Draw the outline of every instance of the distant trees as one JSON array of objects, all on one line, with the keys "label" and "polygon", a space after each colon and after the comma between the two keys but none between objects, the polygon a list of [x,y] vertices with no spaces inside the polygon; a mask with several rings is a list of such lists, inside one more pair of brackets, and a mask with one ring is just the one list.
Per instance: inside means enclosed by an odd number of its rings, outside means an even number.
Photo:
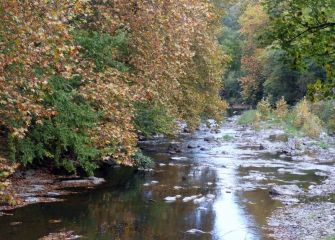
[{"label": "distant trees", "polygon": [[318,79],[324,84],[320,85],[311,85],[309,91],[309,97],[314,100],[319,100],[325,98],[334,98],[335,94],[335,73],[334,69],[335,65],[335,21],[334,17],[335,7],[335,0],[323,0],[319,1],[307,0],[266,0],[265,6],[270,19],[270,25],[266,34],[266,38],[275,46],[279,47],[286,51],[292,58],[295,66],[305,69],[309,67],[311,61],[324,69],[328,77]]},{"label": "distant trees", "polygon": [[[267,0],[263,2],[255,0],[239,0],[227,9],[227,16],[223,22],[226,27],[232,23],[233,15],[238,25],[234,33],[239,32],[238,41],[240,48],[239,52],[231,45],[228,36],[223,35],[221,42],[226,50],[233,60],[224,80],[229,89],[240,89],[241,97],[226,91],[229,102],[242,101],[254,105],[264,97],[269,97],[273,104],[283,96],[290,104],[294,104],[306,95],[312,100],[332,99],[335,95],[334,70],[335,61],[334,56],[335,47],[334,42],[335,33],[334,18],[335,4],[334,0],[312,1],[302,1]],[[241,66],[237,70],[233,70],[232,66]]]}]

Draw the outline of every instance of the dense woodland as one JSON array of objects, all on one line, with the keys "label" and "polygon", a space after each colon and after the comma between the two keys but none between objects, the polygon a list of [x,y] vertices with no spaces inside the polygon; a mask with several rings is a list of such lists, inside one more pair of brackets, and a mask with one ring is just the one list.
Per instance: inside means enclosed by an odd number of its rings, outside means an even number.
[{"label": "dense woodland", "polygon": [[42,166],[65,169],[69,172],[81,171],[91,176],[101,161],[113,161],[125,165],[140,165],[148,161],[137,148],[139,136],[149,137],[155,134],[173,135],[177,131],[179,122],[186,122],[191,130],[207,119],[222,120],[228,105],[245,104],[257,107],[259,113],[250,118],[267,116],[271,108],[283,109],[277,114],[284,118],[291,107],[302,100],[293,111],[300,117],[297,127],[307,128],[310,123],[335,129],[334,95],[335,83],[335,0],[314,0],[241,0],[237,1],[177,0],[140,1],[132,0],[62,0],[56,1],[34,0],[12,0],[0,2],[0,106],[1,168],[6,169],[7,165]]}]

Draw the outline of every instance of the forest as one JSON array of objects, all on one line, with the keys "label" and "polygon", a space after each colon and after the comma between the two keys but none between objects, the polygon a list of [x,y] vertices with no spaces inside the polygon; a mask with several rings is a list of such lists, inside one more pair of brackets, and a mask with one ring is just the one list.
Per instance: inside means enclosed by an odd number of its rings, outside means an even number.
[{"label": "forest", "polygon": [[[182,146],[175,146],[173,138],[178,142],[183,134],[197,134],[207,127],[218,138],[203,136],[206,144],[221,141],[227,145],[244,138],[236,129],[251,129],[261,140],[268,128],[282,131],[290,146],[290,141],[299,142],[299,147],[281,151],[289,157],[296,157],[292,151],[301,150],[299,157],[303,160],[325,155],[326,163],[334,163],[335,130],[335,0],[76,0],[1,0],[0,5],[0,206],[0,218],[2,211],[29,204],[19,193],[18,183],[32,172],[54,179],[58,176],[73,177],[80,179],[95,179],[110,168],[135,169],[146,172],[155,171],[155,166],[166,166],[142,144],[164,138],[169,140],[168,154],[173,161],[189,157],[174,156],[185,151]],[[214,146],[203,146],[189,141],[184,147],[190,151],[210,151]],[[206,192],[191,200],[210,202],[212,192]],[[256,139],[247,144],[257,145],[257,150],[270,149]],[[146,232],[144,239],[183,239],[178,237],[161,238]],[[228,132],[218,137],[221,128],[237,131],[235,135]],[[191,229],[189,233],[198,235],[204,233],[213,237],[213,232],[201,232]],[[115,239],[143,239],[130,234]],[[292,236],[274,235],[279,239],[300,239]],[[68,232],[62,233],[56,238],[44,239],[66,239]],[[174,202],[182,194],[167,198]],[[2,223],[0,219],[0,239],[10,239],[1,236]],[[303,152],[301,146],[313,149]],[[183,173],[182,182],[190,175]],[[328,179],[332,179],[334,171],[330,171]],[[208,186],[212,186],[213,180],[208,180]],[[155,179],[148,185],[155,185]]]}]

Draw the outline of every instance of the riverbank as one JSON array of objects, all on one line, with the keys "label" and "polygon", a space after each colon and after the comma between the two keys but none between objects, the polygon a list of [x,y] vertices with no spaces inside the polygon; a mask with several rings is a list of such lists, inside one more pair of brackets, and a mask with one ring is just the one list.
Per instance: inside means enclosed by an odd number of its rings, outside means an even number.
[{"label": "riverbank", "polygon": [[324,133],[317,139],[301,135],[289,135],[286,130],[268,122],[260,122],[256,131],[254,127],[248,126],[242,126],[245,130],[243,141],[247,146],[257,148],[259,145],[259,150],[266,151],[272,155],[276,155],[286,163],[282,165],[278,162],[277,171],[283,174],[288,173],[304,176],[304,171],[313,170],[315,175],[321,176],[325,179],[319,183],[310,183],[302,187],[295,184],[276,184],[269,188],[269,192],[271,197],[284,203],[283,207],[275,210],[267,220],[267,228],[271,234],[269,235],[275,239],[304,239],[308,240],[333,239],[335,232],[335,173],[334,169],[335,165],[335,138]]},{"label": "riverbank", "polygon": [[92,177],[84,178],[75,175],[69,176],[55,175],[46,170],[33,170],[23,171],[19,170],[6,180],[6,188],[0,193],[8,198],[6,202],[0,204],[0,216],[6,214],[1,211],[13,209],[26,206],[30,204],[42,203],[57,202],[62,201],[64,196],[74,193],[74,189],[83,188],[92,188],[106,182],[103,178]]}]

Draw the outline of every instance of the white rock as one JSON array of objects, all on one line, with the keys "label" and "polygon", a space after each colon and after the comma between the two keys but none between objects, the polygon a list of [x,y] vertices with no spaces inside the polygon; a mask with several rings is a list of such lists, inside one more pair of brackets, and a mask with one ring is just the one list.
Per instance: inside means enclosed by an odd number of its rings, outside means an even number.
[{"label": "white rock", "polygon": [[210,199],[214,199],[215,197],[216,196],[212,194],[208,194],[207,193],[206,198]]},{"label": "white rock", "polygon": [[194,199],[193,202],[194,204],[198,204],[206,201],[206,198],[205,197],[201,197],[201,198]]},{"label": "white rock", "polygon": [[208,232],[201,231],[203,230],[195,229],[191,229],[187,231],[186,232],[186,233],[191,234],[205,234]]},{"label": "white rock", "polygon": [[184,202],[188,202],[192,201],[198,197],[199,196],[194,195],[192,196],[183,198],[182,202],[183,201]]},{"label": "white rock", "polygon": [[183,189],[183,187],[179,186],[174,186],[174,189],[177,190]]},{"label": "white rock", "polygon": [[169,197],[165,197],[164,200],[167,202],[172,202],[176,201],[176,197],[174,196],[175,197],[171,196],[167,196]]},{"label": "white rock", "polygon": [[174,160],[187,160],[187,157],[172,157],[169,159]]},{"label": "white rock", "polygon": [[156,181],[151,181],[151,184],[158,184],[160,182]]}]

